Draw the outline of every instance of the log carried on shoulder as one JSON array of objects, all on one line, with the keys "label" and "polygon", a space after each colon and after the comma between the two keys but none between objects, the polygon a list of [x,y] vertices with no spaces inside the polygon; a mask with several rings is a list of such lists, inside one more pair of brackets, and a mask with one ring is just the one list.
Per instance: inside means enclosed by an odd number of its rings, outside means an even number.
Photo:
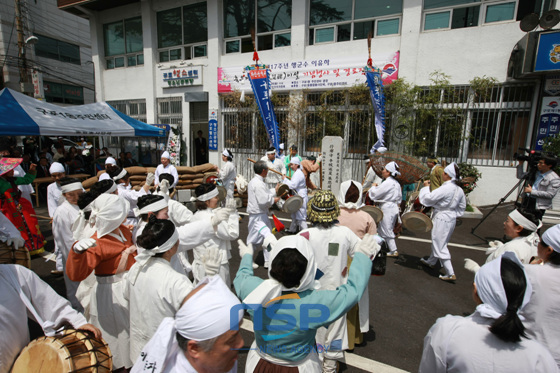
[{"label": "log carried on shoulder", "polygon": [[[269,168],[268,167],[269,171],[273,171],[272,172],[282,176],[286,176],[287,179],[291,180],[291,177],[285,175],[273,169]],[[253,163],[254,163],[258,162],[250,158],[247,158],[247,160]]]}]

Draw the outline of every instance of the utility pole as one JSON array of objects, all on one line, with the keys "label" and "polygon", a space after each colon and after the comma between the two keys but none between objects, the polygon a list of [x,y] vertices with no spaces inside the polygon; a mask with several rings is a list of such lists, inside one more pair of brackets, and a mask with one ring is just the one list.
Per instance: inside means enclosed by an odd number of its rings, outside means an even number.
[{"label": "utility pole", "polygon": [[18,40],[18,64],[20,75],[20,81],[21,89],[22,93],[27,94],[32,94],[33,90],[33,86],[30,82],[29,70],[28,69],[25,49],[26,45],[24,37],[24,33],[23,26],[21,9],[20,0],[15,0],[15,9],[16,25]]}]

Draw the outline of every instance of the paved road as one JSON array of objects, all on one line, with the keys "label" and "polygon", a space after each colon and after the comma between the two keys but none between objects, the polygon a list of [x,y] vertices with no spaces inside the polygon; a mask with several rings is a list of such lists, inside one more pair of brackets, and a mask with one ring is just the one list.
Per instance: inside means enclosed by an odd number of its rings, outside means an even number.
[{"label": "paved road", "polygon": [[[420,265],[419,259],[428,256],[430,252],[429,234],[416,235],[404,230],[402,237],[397,241],[398,249],[401,255],[398,259],[388,258],[386,276],[371,277],[369,289],[370,295],[370,332],[366,334],[365,343],[361,346],[356,347],[352,354],[347,354],[347,364],[342,366],[344,372],[363,372],[367,371],[388,372],[403,370],[408,371],[417,371],[422,352],[423,338],[436,319],[447,314],[462,315],[469,315],[475,308],[471,295],[474,276],[463,268],[463,258],[470,258],[480,263],[484,263],[486,243],[470,233],[479,220],[463,218],[459,220],[451,241],[454,245],[450,246],[452,261],[458,280],[454,283],[449,283],[438,280],[438,270],[429,270]],[[501,239],[503,235],[503,222],[513,205],[500,206],[476,231],[476,234],[490,240]],[[32,267],[43,279],[54,287],[59,293],[64,294],[64,283],[62,278],[52,276],[49,271],[54,268],[54,263],[39,257],[32,260]],[[234,243],[233,257],[230,263],[231,273],[234,275],[240,263],[236,243]],[[52,252],[52,238],[49,223],[41,220],[41,227],[47,237],[48,247]],[[247,237],[248,216],[242,219],[240,229],[242,239]],[[253,340],[252,332],[243,331],[246,347],[249,347]],[[264,278],[267,274],[261,266],[254,273]],[[245,355],[241,354],[239,361],[240,373],[244,367]],[[38,208],[37,214],[46,216],[46,208]],[[278,217],[289,219],[288,215],[279,212]],[[485,214],[491,209],[481,209]],[[258,259],[262,260],[262,253]]]}]

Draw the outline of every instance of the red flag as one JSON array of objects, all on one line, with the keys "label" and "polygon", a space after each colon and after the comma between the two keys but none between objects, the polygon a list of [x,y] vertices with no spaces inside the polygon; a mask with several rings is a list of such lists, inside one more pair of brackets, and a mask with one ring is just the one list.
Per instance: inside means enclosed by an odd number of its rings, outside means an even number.
[{"label": "red flag", "polygon": [[274,225],[277,232],[283,231],[285,228],[284,224],[273,214],[272,214]]}]

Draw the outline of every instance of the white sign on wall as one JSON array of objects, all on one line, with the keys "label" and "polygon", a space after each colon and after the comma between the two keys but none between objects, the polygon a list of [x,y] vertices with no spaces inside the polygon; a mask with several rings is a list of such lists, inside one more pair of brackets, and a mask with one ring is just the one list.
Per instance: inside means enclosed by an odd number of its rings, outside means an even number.
[{"label": "white sign on wall", "polygon": [[343,144],[343,138],[338,136],[325,136],[322,141],[322,151],[323,189],[332,191],[337,196],[339,192],[342,176]]},{"label": "white sign on wall", "polygon": [[555,75],[551,76],[548,76],[545,82],[545,89],[544,87],[545,92],[551,95],[556,95],[560,94],[560,75]]},{"label": "white sign on wall", "polygon": [[162,85],[162,88],[172,88],[194,86],[203,85],[202,75],[203,71],[201,64],[200,66],[196,65],[198,66],[193,66],[159,70],[160,77],[160,81]]}]

